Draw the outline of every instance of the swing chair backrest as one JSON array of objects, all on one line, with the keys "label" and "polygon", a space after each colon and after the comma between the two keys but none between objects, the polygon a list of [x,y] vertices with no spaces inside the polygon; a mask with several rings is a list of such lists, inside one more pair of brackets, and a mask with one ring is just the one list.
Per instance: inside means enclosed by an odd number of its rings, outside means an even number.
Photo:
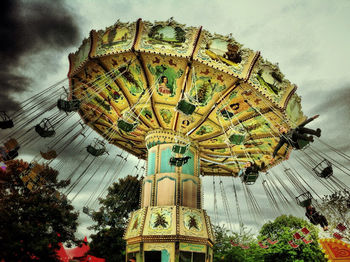
[{"label": "swing chair backrest", "polygon": [[179,101],[176,107],[176,109],[186,115],[192,115],[196,108],[196,106],[190,102],[185,100],[186,99],[183,99]]},{"label": "swing chair backrest", "polygon": [[35,131],[42,137],[51,137],[55,135],[55,131],[49,120],[50,119],[44,118],[39,124],[35,126]]},{"label": "swing chair backrest", "polygon": [[245,173],[243,174],[242,179],[243,182],[248,185],[251,185],[255,183],[259,175],[259,172],[251,172],[247,174]]},{"label": "swing chair backrest", "polygon": [[12,128],[14,126],[13,122],[6,113],[7,112],[2,111],[1,113],[0,111],[0,128],[3,129]]},{"label": "swing chair backrest", "polygon": [[325,159],[322,161],[317,165],[313,168],[313,170],[318,177],[325,178],[329,178],[332,174],[333,176],[333,170],[332,163],[326,159]]},{"label": "swing chair backrest", "polygon": [[176,144],[178,145],[173,145],[172,150],[172,152],[180,154],[183,154],[187,152],[189,145],[182,145]]},{"label": "swing chair backrest", "polygon": [[312,196],[310,192],[306,192],[302,194],[297,197],[296,196],[296,201],[299,206],[303,207],[307,207],[311,205],[312,201]]},{"label": "swing chair backrest", "polygon": [[58,99],[57,104],[57,108],[58,106],[59,110],[62,110],[66,112],[70,112],[77,111],[80,107],[80,102],[79,100],[75,100],[67,101],[62,99]]},{"label": "swing chair backrest", "polygon": [[88,145],[87,148],[87,152],[94,156],[100,156],[104,154],[106,152],[105,148],[99,148],[99,149],[92,146],[93,145]]},{"label": "swing chair backrest", "polygon": [[131,123],[128,122],[122,119],[119,119],[117,122],[117,124],[118,128],[124,131],[125,132],[130,132],[134,130],[137,126],[138,124],[137,122]]}]

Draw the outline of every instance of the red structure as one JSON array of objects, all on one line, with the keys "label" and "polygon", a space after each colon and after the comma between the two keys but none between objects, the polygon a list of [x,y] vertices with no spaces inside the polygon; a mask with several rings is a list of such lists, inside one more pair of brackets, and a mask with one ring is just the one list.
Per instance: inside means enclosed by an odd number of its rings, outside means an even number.
[{"label": "red structure", "polygon": [[86,254],[90,249],[87,243],[87,239],[85,236],[82,246],[73,248],[64,248],[64,247],[60,242],[60,248],[57,252],[57,254],[62,262],[68,262],[72,260],[80,261],[85,262],[105,262],[105,259],[101,258],[99,258],[89,255]]}]

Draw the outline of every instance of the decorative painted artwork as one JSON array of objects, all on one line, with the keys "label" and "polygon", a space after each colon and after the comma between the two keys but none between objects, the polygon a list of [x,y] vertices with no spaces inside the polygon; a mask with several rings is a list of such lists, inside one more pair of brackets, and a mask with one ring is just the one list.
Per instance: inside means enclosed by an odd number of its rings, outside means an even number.
[{"label": "decorative painted artwork", "polygon": [[145,91],[143,83],[140,76],[141,76],[142,72],[141,71],[141,67],[138,63],[128,67],[124,66],[118,68],[118,72],[123,72],[121,76],[122,81],[123,79],[124,84],[128,89],[130,93],[134,96],[138,94],[142,93]]},{"label": "decorative painted artwork", "polygon": [[185,27],[185,25],[178,24],[178,23],[171,19],[167,20],[169,21],[152,23],[148,22],[142,22],[141,38],[139,42],[136,44],[135,49],[147,52],[152,52],[166,54],[170,54],[180,56],[184,56],[189,57],[192,53],[194,48],[193,44],[195,41],[198,34],[198,28],[192,27]]},{"label": "decorative painted artwork", "polygon": [[161,117],[162,115],[163,120],[166,124],[170,124],[171,120],[173,116],[173,114],[170,110],[166,109],[161,109],[160,112]]},{"label": "decorative painted artwork", "polygon": [[200,105],[203,106],[207,105],[208,101],[213,97],[214,92],[220,92],[226,88],[224,84],[220,86],[217,82],[213,81],[211,77],[203,76],[199,76],[198,78],[196,74],[194,74],[193,84],[190,90],[190,92],[191,100],[194,101]]},{"label": "decorative painted artwork", "polygon": [[150,228],[156,230],[160,229],[161,230],[168,229],[171,227],[172,223],[172,212],[166,209],[159,209],[156,211],[151,213],[150,220]]},{"label": "decorative painted artwork", "polygon": [[211,59],[222,62],[229,66],[233,66],[237,67],[238,65],[242,60],[242,58],[239,44],[233,42],[229,42],[219,38],[215,38],[210,40],[206,43],[205,52],[205,54],[209,56]]},{"label": "decorative painted artwork", "polygon": [[185,36],[186,34],[184,30],[180,27],[178,26],[174,27],[170,26],[164,26],[159,24],[154,26],[153,26],[148,33],[148,39],[146,42],[147,44],[156,45],[163,45],[165,44],[170,46],[171,47],[177,47],[182,46],[182,45],[186,40]]},{"label": "decorative painted artwork", "polygon": [[91,55],[93,57],[100,57],[106,55],[124,52],[131,49],[134,41],[136,30],[136,22],[132,23],[122,23],[118,21],[116,24],[103,30],[97,31],[92,31],[93,43]]},{"label": "decorative painted artwork", "polygon": [[175,69],[166,65],[158,65],[154,67],[153,67],[149,64],[148,63],[148,68],[151,73],[155,76],[156,81],[155,86],[156,84],[156,89],[158,94],[164,96],[162,95],[167,95],[171,97],[175,96],[176,88],[177,90],[176,80],[181,77],[183,73],[182,69],[176,71]]},{"label": "decorative painted artwork", "polygon": [[211,133],[213,130],[213,128],[209,125],[202,125],[196,133],[196,134],[201,136],[207,134]]}]

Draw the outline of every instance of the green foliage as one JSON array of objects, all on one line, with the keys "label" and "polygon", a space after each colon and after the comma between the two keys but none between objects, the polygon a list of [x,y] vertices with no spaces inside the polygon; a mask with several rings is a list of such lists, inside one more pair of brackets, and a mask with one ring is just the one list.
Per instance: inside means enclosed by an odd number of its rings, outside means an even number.
[{"label": "green foliage", "polygon": [[[288,261],[292,262],[299,261],[326,261],[323,254],[318,245],[318,229],[307,221],[303,219],[292,216],[283,215],[276,218],[275,221],[264,224],[260,231],[258,238],[260,240],[264,240],[268,238],[280,240],[277,244],[270,246],[267,250],[265,248],[264,261]],[[307,227],[310,231],[308,238],[312,237],[313,242],[309,244],[305,244],[303,241],[295,242],[300,245],[298,248],[292,248],[287,242],[293,239],[293,234],[298,231],[298,233],[302,227]]]},{"label": "green foliage", "polygon": [[[216,241],[214,247],[214,262],[238,262],[242,261],[253,262],[263,261],[263,255],[264,251],[257,245],[256,237],[255,239],[254,235],[244,229],[241,234],[239,234],[234,232],[229,235],[229,231],[222,227],[218,226],[213,226]],[[249,249],[243,249],[239,246],[235,247],[230,244],[231,239],[235,243],[240,243],[250,247]]]},{"label": "green foliage", "polygon": [[[322,213],[326,216],[329,223],[330,229],[331,231],[335,229],[338,224],[341,223],[349,229],[350,227],[350,192],[346,190],[342,191],[338,191],[331,195],[327,195],[322,198],[322,202],[320,205],[320,209]],[[350,241],[350,231],[348,229],[340,234],[347,240]]]},{"label": "green foliage", "polygon": [[[216,242],[214,246],[214,262],[255,261],[253,262],[264,261],[268,261],[270,262],[279,261],[302,262],[313,261],[321,262],[326,260],[318,244],[318,232],[317,228],[305,220],[297,217],[283,215],[276,218],[274,222],[269,222],[263,225],[258,236],[257,237],[243,229],[241,234],[235,233],[231,233],[222,227],[214,226],[213,228],[216,239]],[[313,242],[309,244],[306,244],[300,240],[299,242],[294,241],[301,246],[295,249],[290,246],[287,242],[293,239],[293,234],[304,227],[307,227],[310,231],[309,235],[306,239],[312,238]],[[235,247],[231,245],[230,240],[238,244],[242,244],[249,247],[249,249],[243,249],[239,246]],[[271,245],[266,242],[267,238],[274,240],[278,240],[277,244]],[[264,244],[269,246],[266,250],[257,245],[259,240]]]},{"label": "green foliage", "polygon": [[0,172],[0,180],[4,183],[0,183],[0,260],[11,261],[31,261],[34,257],[42,261],[58,261],[56,255],[55,250],[59,248],[59,242],[65,242],[69,245],[77,241],[74,236],[77,226],[78,213],[74,212],[74,209],[65,196],[57,194],[57,189],[64,189],[70,182],[57,180],[58,172],[46,166],[43,171],[39,175],[46,180],[46,183],[32,191],[28,190],[19,177],[20,173],[28,168],[28,164],[22,161],[14,160],[7,162],[8,167],[6,172]]},{"label": "green foliage", "polygon": [[126,243],[123,239],[124,232],[126,228],[130,213],[138,208],[139,208],[140,190],[141,184],[139,179],[130,175],[121,179],[108,188],[107,196],[103,199],[99,199],[101,206],[99,211],[93,213],[92,217],[95,223],[90,229],[94,229],[98,233],[91,235],[92,240],[90,244],[90,254],[98,257],[102,257],[106,259],[106,261],[115,261],[117,262],[124,261],[125,257],[125,251]]}]

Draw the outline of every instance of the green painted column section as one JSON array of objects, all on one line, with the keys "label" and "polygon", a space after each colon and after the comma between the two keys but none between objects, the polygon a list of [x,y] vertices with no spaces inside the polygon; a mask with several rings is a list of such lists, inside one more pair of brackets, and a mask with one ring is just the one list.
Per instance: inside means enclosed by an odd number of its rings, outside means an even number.
[{"label": "green painted column section", "polygon": [[172,156],[172,152],[171,148],[166,148],[162,150],[161,153],[160,173],[175,173],[175,166],[171,166],[169,163],[170,157]]},{"label": "green painted column section", "polygon": [[155,169],[156,157],[156,153],[154,152],[150,153],[149,152],[148,161],[148,166],[147,175],[151,175],[155,174]]},{"label": "green painted column section", "polygon": [[194,154],[190,151],[189,151],[183,156],[189,156],[191,157],[186,164],[182,166],[182,172],[183,174],[187,174],[194,175]]},{"label": "green painted column section", "polygon": [[162,250],[161,253],[161,262],[170,262],[170,255],[168,251],[169,250]]}]

